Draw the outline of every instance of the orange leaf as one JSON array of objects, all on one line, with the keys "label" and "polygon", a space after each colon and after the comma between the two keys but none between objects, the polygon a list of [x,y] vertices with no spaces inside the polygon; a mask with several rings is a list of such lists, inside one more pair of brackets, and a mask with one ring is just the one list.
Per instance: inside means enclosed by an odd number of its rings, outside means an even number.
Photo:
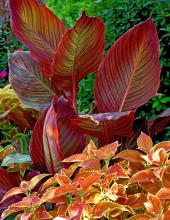
[{"label": "orange leaf", "polygon": [[133,216],[127,219],[130,220],[150,220],[150,216],[145,214],[140,214]]},{"label": "orange leaf", "polygon": [[83,153],[79,153],[81,154],[75,154],[63,160],[63,162],[69,163],[70,162],[81,162],[85,160],[86,158],[87,160],[87,155]]},{"label": "orange leaf", "polygon": [[68,211],[70,218],[76,218],[76,220],[80,220],[82,215],[83,210],[85,205],[85,203],[79,203],[81,204],[73,203],[75,204],[70,204],[72,205],[68,206]]},{"label": "orange leaf", "polygon": [[121,205],[113,202],[101,202],[97,203],[95,206],[94,204],[93,212],[94,213],[92,213],[95,218],[100,218],[104,216],[105,216],[105,215],[108,211],[112,212],[110,211],[115,210],[121,208]]},{"label": "orange leaf", "polygon": [[83,153],[89,155],[93,154],[96,149],[97,151],[97,148],[94,142],[93,143],[93,139],[92,141],[91,139],[89,143],[83,151]]},{"label": "orange leaf", "polygon": [[156,150],[160,148],[162,148],[166,150],[166,151],[170,151],[170,141],[164,141],[159,143],[155,145],[154,146],[155,151]]},{"label": "orange leaf", "polygon": [[164,171],[162,176],[162,180],[164,187],[170,188],[170,166],[168,166]]},{"label": "orange leaf", "polygon": [[103,175],[99,173],[94,173],[92,174],[85,179],[79,179],[80,186],[82,190],[88,190],[88,188],[99,181],[101,176]]},{"label": "orange leaf", "polygon": [[147,135],[142,132],[141,133],[139,137],[138,136],[137,143],[138,149],[142,150],[143,152],[148,153],[151,148],[152,148],[153,144],[152,139]]},{"label": "orange leaf", "polygon": [[125,172],[123,168],[122,168],[120,164],[116,163],[112,166],[110,168],[109,166],[108,174],[115,174],[116,177],[121,178],[128,178],[128,177]]},{"label": "orange leaf", "polygon": [[70,184],[71,180],[70,181],[69,177],[66,176],[61,174],[56,174],[57,180],[58,178],[58,183],[61,185]]},{"label": "orange leaf", "polygon": [[162,188],[158,191],[156,195],[159,199],[164,200],[170,200],[170,188],[163,187],[165,188]]},{"label": "orange leaf", "polygon": [[136,182],[140,183],[145,182],[149,182],[153,180],[151,179],[156,179],[156,177],[152,171],[143,170],[138,172],[132,176],[129,183],[131,184],[132,183]]},{"label": "orange leaf", "polygon": [[162,206],[161,202],[158,197],[149,193],[148,192],[147,200],[144,204],[148,212],[150,212],[152,214],[160,214],[162,210]]},{"label": "orange leaf", "polygon": [[95,158],[90,158],[92,159],[87,159],[83,161],[80,165],[80,167],[82,167],[86,169],[88,169],[99,170],[101,167],[99,160]]},{"label": "orange leaf", "polygon": [[134,150],[125,150],[121,152],[114,157],[114,159],[120,158],[123,159],[134,162],[142,162],[143,160],[141,156],[143,155],[139,152]]},{"label": "orange leaf", "polygon": [[40,174],[34,177],[30,180],[29,190],[35,189],[33,188],[44,178],[50,175],[51,174]]},{"label": "orange leaf", "polygon": [[160,148],[158,149],[153,153],[151,158],[150,159],[153,164],[158,164],[156,165],[165,164],[168,157],[168,155],[165,149]]}]

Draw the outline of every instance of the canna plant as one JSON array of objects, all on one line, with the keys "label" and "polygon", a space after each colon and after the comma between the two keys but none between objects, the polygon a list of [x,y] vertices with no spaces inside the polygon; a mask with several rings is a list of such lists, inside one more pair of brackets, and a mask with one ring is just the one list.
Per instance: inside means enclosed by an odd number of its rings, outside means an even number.
[{"label": "canna plant", "polygon": [[[160,81],[159,48],[159,42],[156,30],[151,18],[133,27],[114,43],[104,57],[105,35],[105,27],[103,22],[100,18],[94,17],[88,17],[84,11],[73,27],[67,30],[59,19],[47,8],[35,0],[9,0],[9,5],[12,30],[17,39],[29,49],[29,51],[18,51],[10,55],[9,62],[10,73],[9,74],[9,80],[12,87],[21,101],[26,105],[37,110],[41,111],[41,115],[37,121],[34,127],[29,148],[31,158],[35,167],[42,172],[48,172],[54,174],[67,164],[62,162],[63,159],[72,155],[83,151],[88,136],[96,137],[99,147],[109,144],[118,139],[122,139],[121,143],[127,143],[125,145],[129,147],[136,145],[136,139],[142,128],[153,134],[163,129],[169,121],[169,109],[163,116],[159,116],[153,121],[143,126],[138,126],[139,120],[135,120],[135,111],[155,95],[159,87]],[[77,110],[76,99],[79,89],[78,85],[81,79],[85,78],[87,74],[92,72],[97,74],[94,85],[95,107],[90,114],[84,115],[78,115]],[[156,127],[155,123],[161,119],[160,128]]]},{"label": "canna plant", "polygon": [[[26,219],[30,220],[35,219],[61,219],[65,220],[72,219],[80,220],[91,219],[140,220],[138,219],[151,220],[157,219],[168,220],[170,217],[170,162],[169,158],[170,142],[166,141],[161,142],[153,146],[152,139],[142,132],[137,141],[138,149],[134,150],[128,149],[121,152],[115,155],[120,146],[117,141],[98,149],[92,140],[87,146],[82,153],[76,154],[66,158],[63,162],[68,162],[72,164],[68,169],[63,168],[51,178],[48,174],[40,174],[27,181],[22,181],[20,185],[8,191],[3,198],[2,202],[15,196],[21,196],[19,201],[8,207],[1,215],[2,219],[14,213],[16,214],[16,219]],[[35,186],[43,180],[37,189]],[[110,161],[115,161],[114,165]]]}]

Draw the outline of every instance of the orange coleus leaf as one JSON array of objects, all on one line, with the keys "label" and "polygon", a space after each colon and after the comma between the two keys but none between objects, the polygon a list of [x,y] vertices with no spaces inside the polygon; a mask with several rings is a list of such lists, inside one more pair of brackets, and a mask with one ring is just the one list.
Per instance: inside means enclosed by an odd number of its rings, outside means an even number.
[{"label": "orange coleus leaf", "polygon": [[130,220],[150,220],[150,216],[146,214],[140,214],[133,216],[127,219]]},{"label": "orange coleus leaf", "polygon": [[29,190],[30,190],[34,189],[37,184],[43,179],[46,177],[47,177],[51,174],[40,174],[32,178],[29,182]]},{"label": "orange coleus leaf", "polygon": [[149,158],[153,165],[154,164],[158,165],[165,164],[168,158],[168,155],[165,149],[161,148],[157,149],[156,151],[152,151],[150,155],[149,153]]},{"label": "orange coleus leaf", "polygon": [[87,145],[83,151],[83,153],[89,155],[93,154],[96,149],[97,151],[97,148],[94,142],[92,141],[94,140],[90,140],[89,144]]},{"label": "orange coleus leaf", "polygon": [[155,179],[156,179],[156,177],[152,171],[143,170],[138,172],[132,176],[129,182],[130,184],[136,182],[140,183],[145,182],[149,182]]},{"label": "orange coleus leaf", "polygon": [[27,192],[20,187],[14,187],[11,189],[6,193],[1,201],[1,203],[11,197],[14,196],[21,194],[25,194],[23,193]]},{"label": "orange coleus leaf", "polygon": [[81,204],[74,203],[70,205],[69,204],[68,209],[69,217],[74,219],[75,217],[76,220],[80,220],[82,216],[83,208],[84,210],[85,203],[79,203]]},{"label": "orange coleus leaf", "polygon": [[33,220],[35,218],[36,220],[36,218],[41,220],[45,219],[43,220],[52,219],[54,218],[48,213],[50,212],[47,212],[44,206],[43,206],[39,208],[35,210],[35,211],[32,217],[33,217]]},{"label": "orange coleus leaf", "polygon": [[170,208],[165,212],[164,213],[164,220],[169,220],[170,218]]},{"label": "orange coleus leaf", "polygon": [[107,174],[116,174],[114,175],[118,178],[128,178],[128,177],[125,171],[121,166],[120,164],[116,163],[112,166],[110,167],[109,168],[107,172]]},{"label": "orange coleus leaf", "polygon": [[[62,217],[66,217],[67,213],[66,215],[68,206],[65,204],[63,204],[59,206],[58,209],[58,214],[57,215]],[[60,220],[59,218],[58,220]]]},{"label": "orange coleus leaf", "polygon": [[75,163],[74,163],[71,165],[66,169],[67,168],[62,168],[60,171],[60,173],[65,175],[69,177],[71,177],[78,167],[79,166],[79,162]]},{"label": "orange coleus leaf", "polygon": [[55,55],[52,66],[52,72],[54,77],[51,79],[56,82],[58,87],[63,90],[69,91],[73,91],[74,96],[78,89],[78,82],[85,77],[88,73],[92,72],[96,72],[104,54],[104,46],[105,40],[104,33],[105,27],[102,20],[96,17],[87,17],[85,11],[83,11],[82,15],[77,21],[75,25],[69,30],[65,34],[60,43]]},{"label": "orange coleus leaf", "polygon": [[59,174],[54,175],[57,177],[59,185],[61,185],[70,184],[71,182],[70,178],[65,175]]},{"label": "orange coleus leaf", "polygon": [[162,178],[162,182],[164,187],[170,188],[170,166],[166,167],[167,168],[163,171]]},{"label": "orange coleus leaf", "polygon": [[164,200],[170,200],[170,188],[163,187],[165,188],[162,188],[158,191],[156,195],[159,199]]},{"label": "orange coleus leaf", "polygon": [[102,175],[103,174],[98,173],[94,173],[88,176],[88,177],[84,179],[80,178],[78,181],[80,185],[80,188],[83,190],[88,190],[90,186],[92,186],[94,184],[99,182],[100,178]]},{"label": "orange coleus leaf", "polygon": [[41,189],[43,190],[50,187],[50,186],[58,184],[58,178],[55,176],[54,176],[50,178],[42,185]]},{"label": "orange coleus leaf", "polygon": [[143,162],[143,158],[141,156],[143,155],[139,152],[134,150],[125,150],[121,152],[114,157],[114,159],[120,158],[123,159],[134,162]]},{"label": "orange coleus leaf", "polygon": [[81,162],[87,159],[87,155],[83,153],[79,153],[81,154],[75,154],[63,160],[63,162],[69,163],[72,162]]},{"label": "orange coleus leaf", "polygon": [[60,196],[68,194],[66,193],[71,193],[75,191],[77,191],[77,189],[76,185],[72,184],[65,184],[65,185],[57,187],[55,190],[54,196]]},{"label": "orange coleus leaf", "polygon": [[137,143],[138,149],[142,150],[143,152],[148,153],[151,148],[152,148],[153,144],[152,139],[147,135],[142,132],[141,133],[139,137],[138,136]]},{"label": "orange coleus leaf", "polygon": [[127,205],[134,209],[139,209],[144,208],[144,202],[146,202],[146,195],[142,193],[136,193],[138,194],[128,195],[127,194],[127,199],[125,203]]},{"label": "orange coleus leaf", "polygon": [[170,141],[164,141],[159,143],[155,145],[154,146],[155,151],[156,150],[160,148],[162,148],[166,150],[166,151],[170,151]]},{"label": "orange coleus leaf", "polygon": [[110,213],[114,211],[119,210],[122,212],[126,211],[128,212],[132,212],[132,209],[130,207],[126,206],[124,206],[120,204],[113,202],[109,202],[104,201],[100,202],[94,205],[92,215],[95,218],[100,218],[106,216],[110,216]]},{"label": "orange coleus leaf", "polygon": [[80,167],[88,169],[99,170],[101,167],[101,165],[98,159],[94,158],[90,158],[92,159],[87,159],[83,161],[80,165]]},{"label": "orange coleus leaf", "polygon": [[144,204],[148,212],[152,214],[160,214],[162,211],[162,204],[158,197],[149,193],[148,192],[147,199],[147,200]]},{"label": "orange coleus leaf", "polygon": [[11,22],[12,30],[15,35],[19,41],[25,45],[30,49],[32,57],[37,61],[38,61],[44,70],[45,73],[50,76],[51,74],[51,64],[53,60],[55,53],[59,43],[63,36],[66,30],[61,21],[46,7],[42,4],[38,3],[38,1],[34,0],[27,0],[29,1],[21,0],[16,1],[14,0],[9,0],[9,5],[11,18]]}]

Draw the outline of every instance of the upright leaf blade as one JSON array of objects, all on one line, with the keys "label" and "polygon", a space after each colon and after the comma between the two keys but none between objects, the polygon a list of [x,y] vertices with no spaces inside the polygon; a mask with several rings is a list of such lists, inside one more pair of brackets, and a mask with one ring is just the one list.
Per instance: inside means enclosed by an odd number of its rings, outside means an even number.
[{"label": "upright leaf blade", "polygon": [[42,113],[40,117],[37,121],[34,127],[33,132],[31,137],[30,142],[29,150],[31,158],[36,169],[37,167],[38,169],[39,170],[43,172],[46,172],[47,170],[45,160],[44,150],[43,141],[43,128],[45,119],[48,109],[47,107]]},{"label": "upright leaf blade", "polygon": [[51,64],[56,50],[60,41],[64,34],[66,30],[61,21],[47,8],[43,5],[39,3],[35,0],[16,0],[18,1],[13,0],[9,0],[9,6],[11,18],[11,24],[12,30],[18,40],[29,48],[34,59],[39,62],[39,63],[43,68],[46,74],[49,75],[51,74]]},{"label": "upright leaf blade", "polygon": [[159,43],[157,33],[155,28],[151,19],[149,19],[135,26],[131,29],[126,32],[123,36],[116,41],[110,49],[102,63],[99,69],[95,82],[95,87],[94,91],[98,110],[101,112],[126,111],[138,108],[138,107],[143,105],[151,98],[155,95],[158,89],[160,80],[160,68],[158,56],[159,54]]},{"label": "upright leaf blade", "polygon": [[102,20],[96,17],[87,17],[84,11],[82,15],[76,23],[64,36],[56,52],[52,67],[53,71],[54,78],[58,86],[62,89],[68,90],[73,89],[75,93],[78,89],[78,82],[83,78],[90,72],[96,72],[101,61],[103,57],[104,47],[104,30],[105,28]]},{"label": "upright leaf blade", "polygon": [[53,100],[53,102],[48,111],[46,117],[44,124],[43,133],[43,141],[45,157],[46,165],[48,169],[49,172],[54,173],[61,169],[62,164],[61,163],[62,159],[63,159],[73,154],[81,152],[85,146],[85,138],[84,134],[77,131],[73,128],[70,122],[71,119],[75,117],[75,112],[70,104],[66,99],[61,97],[59,100],[56,96]]},{"label": "upright leaf blade", "polygon": [[44,76],[42,71],[40,67],[37,62],[34,61],[31,57],[29,52],[23,52],[19,51],[14,53],[10,55],[9,63],[10,69],[9,80],[12,87],[16,93],[17,95],[24,104],[32,108],[34,108],[38,110],[42,110],[45,107],[50,104],[53,96],[54,96],[55,92],[55,91],[52,87],[51,82],[45,77]]}]

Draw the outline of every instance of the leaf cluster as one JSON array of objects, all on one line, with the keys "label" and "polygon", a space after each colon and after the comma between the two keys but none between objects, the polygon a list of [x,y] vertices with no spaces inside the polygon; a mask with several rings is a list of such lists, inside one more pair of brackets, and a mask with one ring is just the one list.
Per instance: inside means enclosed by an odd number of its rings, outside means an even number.
[{"label": "leaf cluster", "polygon": [[[50,178],[48,174],[41,174],[34,177],[29,181],[22,181],[19,187],[12,188],[6,193],[1,202],[11,197],[18,195],[24,195],[20,200],[12,205],[2,213],[2,220],[13,213],[17,213],[16,219],[20,219],[24,218],[31,219],[54,219],[60,216],[66,219],[113,219],[117,220],[122,219],[136,220],[141,218],[144,219],[168,219],[170,215],[170,178],[169,174],[170,168],[169,158],[170,142],[164,141],[153,146],[152,139],[142,132],[137,141],[138,145],[138,150],[126,150],[116,154],[119,147],[118,141],[97,149],[92,139],[82,153],[73,155],[65,159],[63,163],[72,163],[68,168],[64,168]],[[49,178],[40,183],[38,189],[33,190],[37,184],[44,178]]]}]

